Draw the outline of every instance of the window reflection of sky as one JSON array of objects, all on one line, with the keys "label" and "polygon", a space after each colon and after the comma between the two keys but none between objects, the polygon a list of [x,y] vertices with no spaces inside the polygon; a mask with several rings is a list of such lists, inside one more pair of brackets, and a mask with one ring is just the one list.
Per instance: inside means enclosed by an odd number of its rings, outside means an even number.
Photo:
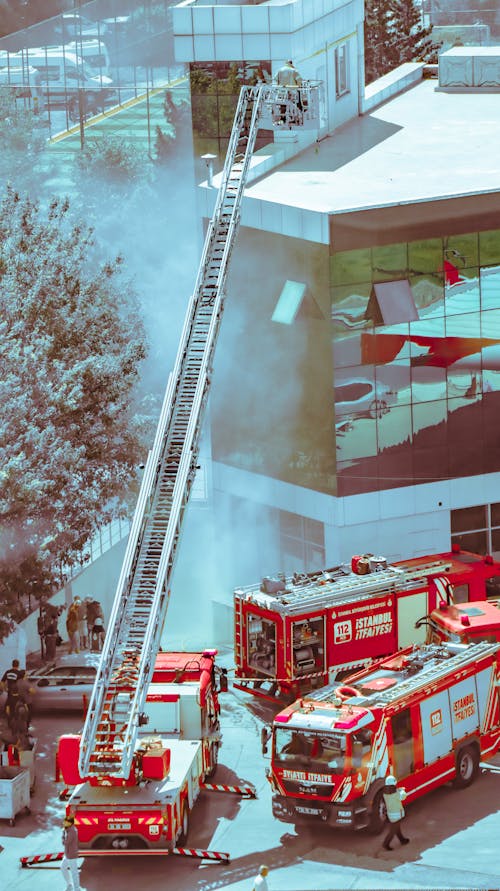
[{"label": "window reflection of sky", "polygon": [[[443,281],[435,274],[414,274],[409,277],[419,316],[418,321],[388,325],[374,325],[366,316],[371,283],[333,287],[332,300],[335,417],[338,472],[354,466],[360,459],[381,454],[392,447],[405,447],[413,442],[414,437],[431,428],[444,429],[450,416],[464,408],[479,404],[487,394],[500,390],[500,266],[483,267],[464,265],[465,256],[457,250],[448,252],[457,266],[448,263]],[[363,403],[349,402],[344,396],[351,382],[366,383],[366,393],[371,388],[371,408]],[[341,275],[348,275],[349,263],[344,259]],[[472,248],[467,259],[478,262]],[[437,438],[446,444],[446,434]]]}]

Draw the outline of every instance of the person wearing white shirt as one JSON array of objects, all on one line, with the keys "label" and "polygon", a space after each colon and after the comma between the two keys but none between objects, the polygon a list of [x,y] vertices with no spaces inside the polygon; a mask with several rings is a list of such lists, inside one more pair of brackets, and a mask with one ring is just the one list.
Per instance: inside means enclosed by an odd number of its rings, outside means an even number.
[{"label": "person wearing white shirt", "polygon": [[259,872],[254,881],[253,891],[269,891],[269,887],[267,881],[267,876],[269,872],[269,868],[265,865],[260,865]]}]

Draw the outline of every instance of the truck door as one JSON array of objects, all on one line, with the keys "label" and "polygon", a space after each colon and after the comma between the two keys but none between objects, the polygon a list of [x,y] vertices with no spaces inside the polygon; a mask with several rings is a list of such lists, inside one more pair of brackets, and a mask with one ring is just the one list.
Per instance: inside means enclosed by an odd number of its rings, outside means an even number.
[{"label": "truck door", "polygon": [[414,754],[414,743],[411,722],[411,712],[409,707],[392,717],[391,722],[393,742],[393,758],[395,773],[398,779],[408,776],[413,773],[415,761]]},{"label": "truck door", "polygon": [[422,732],[423,752],[423,761],[425,766],[448,754],[452,748],[452,736],[450,710],[447,691],[442,691],[421,701],[419,705]]},{"label": "truck door", "polygon": [[323,615],[312,619],[293,621],[292,626],[292,645],[293,667],[293,676],[298,677],[316,672],[325,671],[325,620]]},{"label": "truck door", "polygon": [[424,623],[420,628],[415,628],[415,623],[423,616],[427,615],[429,610],[428,601],[428,592],[425,590],[406,596],[399,596],[397,600],[398,644],[398,648],[404,648],[415,643],[426,643],[427,628]]},{"label": "truck door", "polygon": [[277,635],[276,622],[265,618],[257,614],[253,614],[249,612],[247,616],[248,622],[247,629],[247,649],[249,666],[263,673],[274,677],[276,673],[277,654],[276,651],[276,639]]}]

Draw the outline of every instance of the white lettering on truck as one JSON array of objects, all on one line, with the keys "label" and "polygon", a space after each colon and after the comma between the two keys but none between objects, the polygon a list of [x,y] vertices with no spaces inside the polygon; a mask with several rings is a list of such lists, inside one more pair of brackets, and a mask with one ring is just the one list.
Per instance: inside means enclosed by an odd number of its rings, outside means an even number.
[{"label": "white lettering on truck", "polygon": [[473,692],[466,695],[453,702],[453,716],[455,722],[459,722],[475,714],[476,710],[475,699]]},{"label": "white lettering on truck", "polygon": [[334,625],[334,643],[336,644],[348,642],[352,639],[352,623],[349,619],[345,621],[337,622]]},{"label": "white lettering on truck", "polygon": [[356,618],[356,639],[371,637],[389,633],[392,629],[392,616],[390,612],[385,612],[373,615],[369,615]]}]

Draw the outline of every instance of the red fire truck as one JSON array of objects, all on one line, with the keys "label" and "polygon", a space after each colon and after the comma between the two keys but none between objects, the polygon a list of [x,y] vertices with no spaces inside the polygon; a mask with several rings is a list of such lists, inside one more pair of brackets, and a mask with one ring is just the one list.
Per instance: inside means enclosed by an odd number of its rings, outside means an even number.
[{"label": "red fire truck", "polygon": [[437,608],[428,616],[424,617],[417,623],[419,626],[426,625],[428,630],[428,638],[430,642],[438,642],[446,640],[457,643],[467,643],[481,641],[493,642],[500,641],[500,610],[498,601],[476,601],[472,603],[459,603],[449,602],[443,599],[438,604]]},{"label": "red fire truck", "polygon": [[67,801],[67,812],[73,814],[78,831],[80,850],[170,850],[186,841],[191,810],[206,779],[212,777],[216,769],[221,738],[214,649],[203,653],[159,653],[145,704],[146,724],[142,726],[128,780],[114,777],[81,778],[78,769],[80,741],[79,735],[65,735],[59,741],[57,759],[58,769],[66,785],[75,787]]},{"label": "red fire truck", "polygon": [[260,585],[237,589],[234,594],[236,687],[265,698],[289,700],[308,690],[321,687],[347,672],[413,643],[425,643],[427,633],[425,627],[415,628],[416,621],[434,610],[448,584],[453,586],[455,600],[471,601],[499,595],[500,564],[492,559],[455,549],[451,552],[406,560],[388,566],[383,558],[353,558],[351,566],[344,565],[323,571],[286,577],[264,578]]},{"label": "red fire truck", "polygon": [[[409,647],[352,675],[340,686],[329,686],[307,695],[279,713],[273,722],[271,765],[268,776],[273,792],[273,815],[280,820],[297,824],[318,820],[336,827],[380,831],[385,816],[382,789],[388,774],[394,774],[410,802],[452,779],[457,787],[465,787],[475,779],[481,760],[491,758],[500,748],[500,648],[498,644],[479,643],[467,645],[445,643]],[[265,732],[264,753],[268,736]]]}]

